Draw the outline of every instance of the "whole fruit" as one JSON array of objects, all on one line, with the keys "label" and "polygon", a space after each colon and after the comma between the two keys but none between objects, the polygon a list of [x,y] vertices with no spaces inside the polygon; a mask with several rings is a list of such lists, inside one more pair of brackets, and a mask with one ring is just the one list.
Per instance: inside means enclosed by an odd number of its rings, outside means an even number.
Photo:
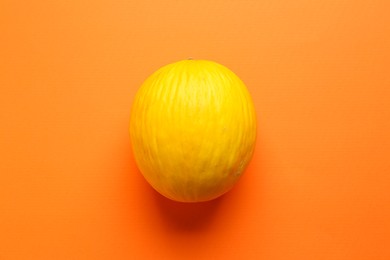
[{"label": "whole fruit", "polygon": [[203,60],[183,60],[160,68],[145,81],[137,93],[132,107],[130,123],[130,134],[133,151],[137,165],[145,178],[155,190],[170,199],[183,202],[197,202],[210,200],[218,197],[230,190],[239,179],[250,160],[254,150],[256,135],[256,117],[253,102],[245,85],[234,73],[225,67],[215,62]]}]

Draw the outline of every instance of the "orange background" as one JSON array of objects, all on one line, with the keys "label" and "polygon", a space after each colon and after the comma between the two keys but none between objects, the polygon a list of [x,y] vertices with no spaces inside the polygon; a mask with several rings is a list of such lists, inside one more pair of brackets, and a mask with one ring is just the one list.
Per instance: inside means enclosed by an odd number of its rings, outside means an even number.
[{"label": "orange background", "polygon": [[[0,6],[0,161],[0,259],[295,259],[390,259],[390,3],[384,0],[296,1],[221,1],[106,1],[20,1],[2,0]],[[128,129],[130,109],[135,92],[147,76],[163,65],[189,57],[214,60],[227,66],[239,75],[246,83],[254,99],[258,117],[258,139],[254,158],[239,184],[229,193],[220,199],[204,204],[182,204],[169,201],[154,192],[136,169],[130,147]]]}]

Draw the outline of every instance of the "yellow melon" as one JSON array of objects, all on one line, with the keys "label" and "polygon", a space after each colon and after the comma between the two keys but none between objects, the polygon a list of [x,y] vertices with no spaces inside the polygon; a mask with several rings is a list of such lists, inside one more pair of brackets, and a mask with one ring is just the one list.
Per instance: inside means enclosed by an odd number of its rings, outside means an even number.
[{"label": "yellow melon", "polygon": [[163,195],[172,200],[184,202],[194,202],[207,201],[218,197],[230,190],[239,179],[253,155],[256,137],[256,117],[253,103],[250,95],[244,83],[230,70],[215,62],[203,60],[184,60],[164,66],[147,78],[137,93],[131,110],[130,129],[131,142],[136,162],[140,171],[153,188]]}]

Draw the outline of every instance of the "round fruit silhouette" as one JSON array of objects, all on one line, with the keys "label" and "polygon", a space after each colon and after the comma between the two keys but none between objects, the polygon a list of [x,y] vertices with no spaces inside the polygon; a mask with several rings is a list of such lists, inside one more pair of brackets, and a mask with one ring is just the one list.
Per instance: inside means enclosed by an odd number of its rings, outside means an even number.
[{"label": "round fruit silhouette", "polygon": [[239,179],[253,155],[256,137],[256,117],[253,103],[250,95],[244,83],[230,70],[216,62],[190,59],[181,61],[164,66],[148,77],[137,93],[132,107],[130,123],[130,134],[132,147],[137,165],[145,178],[155,190],[170,199],[183,202],[197,202],[210,200],[218,197],[230,190]]}]

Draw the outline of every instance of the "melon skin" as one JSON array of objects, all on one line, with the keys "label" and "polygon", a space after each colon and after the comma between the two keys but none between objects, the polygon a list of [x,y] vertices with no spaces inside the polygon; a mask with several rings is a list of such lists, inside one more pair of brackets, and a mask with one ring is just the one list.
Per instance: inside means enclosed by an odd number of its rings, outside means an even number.
[{"label": "melon skin", "polygon": [[142,85],[136,95],[132,106],[130,120],[130,135],[132,148],[137,166],[149,184],[162,195],[173,200],[183,202],[198,202],[212,200],[222,195],[231,189],[238,181],[252,157],[254,150],[256,138],[256,116],[254,106],[250,95],[244,83],[231,71],[222,65],[212,61],[200,60],[184,60],[164,66],[151,75]]}]

